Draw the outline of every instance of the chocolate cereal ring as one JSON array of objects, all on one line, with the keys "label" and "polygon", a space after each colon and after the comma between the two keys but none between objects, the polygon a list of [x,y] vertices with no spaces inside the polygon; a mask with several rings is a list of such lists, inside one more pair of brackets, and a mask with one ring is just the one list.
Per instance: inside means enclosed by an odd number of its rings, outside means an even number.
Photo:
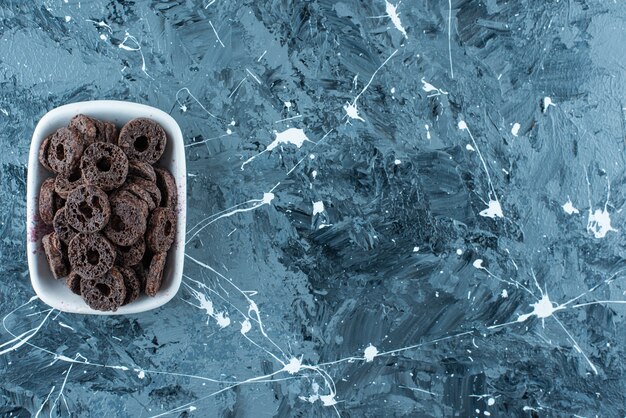
[{"label": "chocolate cereal ring", "polygon": [[81,114],[79,114],[72,118],[68,126],[77,130],[83,135],[85,145],[89,145],[95,142],[104,142],[117,143],[117,128],[113,123],[101,121],[97,119]]},{"label": "chocolate cereal ring", "polygon": [[[55,216],[60,211],[65,209],[65,206],[66,200],[62,198],[55,192],[54,198],[55,206]],[[54,227],[54,217],[53,219],[53,229]]]},{"label": "chocolate cereal ring", "polygon": [[124,187],[128,191],[145,201],[148,205],[150,211],[158,207],[161,201],[161,193],[156,184],[144,179],[136,177],[129,178]]},{"label": "chocolate cereal ring", "polygon": [[146,276],[145,268],[143,264],[144,263],[138,263],[138,264],[131,267],[132,269],[135,273],[141,284],[140,288],[143,289],[145,288]]},{"label": "chocolate cereal ring", "polygon": [[128,267],[133,266],[141,262],[145,252],[146,247],[144,238],[142,235],[136,242],[129,246],[117,246],[117,256],[116,260],[119,265]]},{"label": "chocolate cereal ring", "polygon": [[105,192],[98,187],[89,185],[83,185],[73,190],[69,195],[66,204],[66,217],[69,225],[78,231],[88,233],[99,231],[105,227],[109,220],[111,212],[109,201]]},{"label": "chocolate cereal ring", "polygon": [[112,190],[122,185],[126,179],[128,168],[128,159],[122,150],[117,146],[113,144],[102,142],[96,142],[87,147],[84,151],[80,166],[85,183],[97,186],[106,191]]},{"label": "chocolate cereal ring", "polygon": [[173,176],[170,172],[165,169],[161,168],[155,168],[154,170],[156,174],[157,181],[157,185],[161,192],[161,206],[176,210],[177,204],[177,186]]},{"label": "chocolate cereal ring", "polygon": [[162,279],[165,262],[167,257],[167,253],[163,252],[154,254],[152,258],[146,275],[145,292],[148,295],[153,297],[160,290],[162,283]]},{"label": "chocolate cereal ring", "polygon": [[122,306],[126,298],[126,288],[123,276],[118,269],[113,268],[105,274],[96,278],[83,278],[81,281],[81,295],[84,301],[93,309],[103,311],[116,311],[118,307]]},{"label": "chocolate cereal ring", "polygon": [[87,116],[82,114],[78,114],[71,119],[68,125],[68,127],[75,129],[82,134],[85,145],[89,145],[97,141],[98,131],[95,120]]},{"label": "chocolate cereal ring", "polygon": [[118,132],[117,128],[113,123],[109,122],[102,122],[102,126],[103,125],[101,129],[104,133],[103,134],[103,139],[101,139],[101,141],[108,142],[113,144],[117,144],[118,138]]},{"label": "chocolate cereal ring", "polygon": [[66,215],[65,208],[60,208],[56,213],[54,217],[53,224],[54,229],[57,235],[62,242],[68,245],[70,241],[78,232],[72,228],[67,221]]},{"label": "chocolate cereal ring", "polygon": [[78,295],[81,295],[81,286],[82,276],[81,276],[75,271],[71,271],[67,277],[66,278],[66,284],[69,289],[74,293]]},{"label": "chocolate cereal ring", "polygon": [[130,121],[125,125],[121,129],[118,140],[118,144],[126,154],[130,160],[137,160],[152,164],[158,161],[165,149],[167,141],[167,137],[163,128],[156,122],[147,118],[138,118]]},{"label": "chocolate cereal ring", "polygon": [[56,233],[52,233],[44,236],[42,239],[43,248],[49,265],[54,277],[57,279],[64,277],[68,274],[68,267],[67,259],[64,253],[62,246],[63,245]]},{"label": "chocolate cereal ring", "polygon": [[129,161],[129,165],[128,174],[130,176],[138,177],[152,182],[156,182],[156,174],[154,168],[149,164],[138,160]]},{"label": "chocolate cereal ring", "polygon": [[139,199],[131,197],[129,193],[122,191],[117,193],[111,199],[111,216],[110,221],[104,230],[104,234],[116,245],[129,246],[136,242],[145,232],[147,223],[148,211],[148,207],[146,203]]},{"label": "chocolate cereal ring", "polygon": [[84,145],[81,133],[73,128],[62,127],[55,132],[51,137],[49,147],[47,154],[47,160],[50,167],[54,172],[60,174],[69,173],[78,165],[84,149]]},{"label": "chocolate cereal ring", "polygon": [[55,190],[58,195],[67,200],[69,193],[77,187],[83,184],[83,180],[81,170],[77,167],[69,173],[63,174],[57,174],[55,181]]},{"label": "chocolate cereal ring", "polygon": [[73,270],[85,278],[93,278],[103,276],[114,264],[116,254],[114,246],[104,237],[97,233],[89,234],[83,233],[79,233],[69,242],[68,252],[70,264]]},{"label": "chocolate cereal ring", "polygon": [[118,267],[118,269],[123,276],[126,289],[126,296],[124,301],[121,305],[125,305],[132,302],[138,298],[141,292],[141,282],[132,269],[123,267]]},{"label": "chocolate cereal ring", "polygon": [[148,191],[142,188],[136,183],[128,183],[121,189],[133,195],[136,199],[140,199],[146,203],[150,212],[156,208],[154,201]]},{"label": "chocolate cereal ring", "polygon": [[134,177],[130,180],[134,183],[138,185],[148,192],[155,206],[155,207],[159,207],[161,202],[162,198],[161,192],[156,183],[151,181],[136,177]]},{"label": "chocolate cereal ring", "polygon": [[48,225],[52,225],[55,213],[60,208],[59,204],[61,203],[56,195],[54,186],[55,178],[48,178],[41,185],[39,196],[39,213],[43,222]]},{"label": "chocolate cereal ring", "polygon": [[168,208],[159,207],[154,210],[151,215],[148,224],[146,236],[147,245],[150,250],[156,253],[168,251],[174,240],[176,233],[176,225],[177,221],[175,212]]},{"label": "chocolate cereal ring", "polygon": [[48,162],[48,151],[49,149],[51,136],[47,136],[43,141],[40,147],[38,155],[38,159],[41,165],[49,171],[53,171]]},{"label": "chocolate cereal ring", "polygon": [[55,210],[57,211],[64,207],[66,200],[61,197],[55,192],[54,196],[54,200]]}]

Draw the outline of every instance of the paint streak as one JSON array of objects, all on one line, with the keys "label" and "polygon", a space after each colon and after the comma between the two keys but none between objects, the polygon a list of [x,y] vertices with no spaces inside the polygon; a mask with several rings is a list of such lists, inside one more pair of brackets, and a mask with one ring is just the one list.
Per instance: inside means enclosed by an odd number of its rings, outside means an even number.
[{"label": "paint streak", "polygon": [[394,5],[387,0],[385,0],[385,10],[388,16],[391,20],[396,29],[406,38],[409,39],[406,32],[399,17],[397,10],[398,5]]}]

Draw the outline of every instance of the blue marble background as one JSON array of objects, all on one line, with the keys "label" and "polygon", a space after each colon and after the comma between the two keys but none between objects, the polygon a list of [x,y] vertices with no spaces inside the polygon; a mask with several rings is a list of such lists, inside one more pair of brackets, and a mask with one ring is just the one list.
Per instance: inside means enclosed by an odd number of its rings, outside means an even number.
[{"label": "blue marble background", "polygon": [[[626,9],[621,1],[436,1],[389,3],[382,1],[112,1],[40,0],[0,2],[0,264],[0,416],[223,416],[227,417],[306,416],[504,416],[625,416],[626,410],[625,354],[626,248],[624,237],[626,114]],[[188,148],[188,242],[184,282],[178,297],[157,311],[123,317],[79,316],[51,310],[32,295],[25,255],[25,178],[30,137],[38,119],[50,109],[69,102],[104,98],[137,101],[165,109],[180,123]]]}]

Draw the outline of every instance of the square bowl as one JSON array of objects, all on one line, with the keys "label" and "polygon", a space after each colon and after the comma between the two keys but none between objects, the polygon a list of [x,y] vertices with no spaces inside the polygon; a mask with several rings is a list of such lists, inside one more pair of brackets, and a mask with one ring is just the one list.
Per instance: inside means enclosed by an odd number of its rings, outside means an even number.
[{"label": "square bowl", "polygon": [[[131,102],[107,100],[96,100],[69,104],[58,107],[45,114],[38,123],[33,134],[29,155],[27,185],[27,256],[32,287],[40,299],[51,307],[65,312],[100,315],[119,315],[143,312],[162,306],[174,297],[181,284],[184,260],[186,223],[186,167],[183,137],[179,125],[170,115],[154,107]],[[38,161],[39,148],[45,138],[59,128],[67,125],[72,117],[78,114],[82,114],[113,123],[119,128],[132,119],[142,117],[153,119],[165,129],[168,141],[163,155],[157,164],[168,169],[174,177],[177,184],[178,194],[177,221],[176,237],[168,253],[161,289],[154,298],[143,294],[135,301],[119,308],[114,312],[97,311],[91,308],[65,285],[65,279],[55,279],[48,265],[41,241],[44,235],[52,228],[44,224],[39,215],[38,206],[38,196],[41,185],[45,179],[52,176]]]}]

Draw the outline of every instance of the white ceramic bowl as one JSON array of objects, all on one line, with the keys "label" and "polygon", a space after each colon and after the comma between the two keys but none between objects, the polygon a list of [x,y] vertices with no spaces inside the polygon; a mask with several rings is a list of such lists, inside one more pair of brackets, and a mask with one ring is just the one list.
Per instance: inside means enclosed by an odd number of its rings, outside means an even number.
[{"label": "white ceramic bowl", "polygon": [[[41,300],[50,306],[61,311],[74,313],[104,315],[119,315],[143,312],[162,306],[174,297],[181,284],[184,260],[186,220],[186,167],[183,138],[180,128],[174,119],[163,111],[146,105],[131,102],[100,100],[74,103],[58,107],[45,114],[35,128],[32,139],[28,165],[27,194],[27,255],[32,286]],[[38,152],[43,139],[59,128],[68,124],[71,118],[78,114],[83,114],[115,123],[119,129],[129,120],[139,117],[146,117],[154,120],[162,126],[167,134],[168,142],[164,153],[158,164],[168,169],[175,178],[178,189],[178,215],[176,237],[174,243],[169,251],[163,277],[162,287],[155,297],[143,295],[135,301],[112,312],[104,312],[91,309],[79,296],[71,292],[66,286],[63,279],[57,280],[52,275],[42,248],[41,239],[49,227],[45,226],[40,218],[38,208],[38,195],[42,182],[53,175],[40,165],[38,159]]]}]

